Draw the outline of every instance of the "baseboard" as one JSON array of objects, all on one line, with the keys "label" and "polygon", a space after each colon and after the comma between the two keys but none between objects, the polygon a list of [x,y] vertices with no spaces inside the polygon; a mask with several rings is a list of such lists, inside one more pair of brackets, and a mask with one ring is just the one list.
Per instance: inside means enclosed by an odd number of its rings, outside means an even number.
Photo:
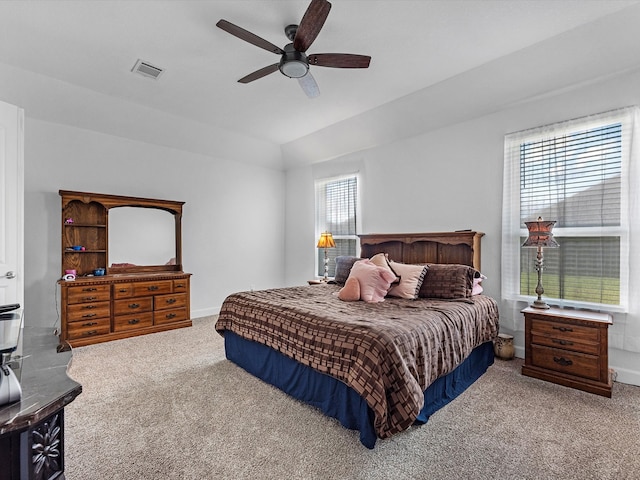
[{"label": "baseboard", "polygon": [[201,309],[193,310],[193,308],[190,312],[191,316],[191,319],[215,315],[219,314],[220,310],[220,307],[214,308],[216,307],[212,307],[210,308]]},{"label": "baseboard", "polygon": [[640,372],[636,370],[631,370],[623,368],[618,367],[614,365],[609,365],[611,369],[615,371],[614,381],[631,385],[640,386]]}]

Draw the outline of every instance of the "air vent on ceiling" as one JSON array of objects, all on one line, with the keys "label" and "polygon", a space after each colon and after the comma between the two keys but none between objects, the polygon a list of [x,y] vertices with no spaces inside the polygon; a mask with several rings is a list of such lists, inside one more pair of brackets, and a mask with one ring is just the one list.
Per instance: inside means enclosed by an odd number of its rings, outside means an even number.
[{"label": "air vent on ceiling", "polygon": [[140,60],[138,60],[131,71],[133,72],[149,78],[157,79],[163,72],[163,69],[150,64],[150,63]]}]

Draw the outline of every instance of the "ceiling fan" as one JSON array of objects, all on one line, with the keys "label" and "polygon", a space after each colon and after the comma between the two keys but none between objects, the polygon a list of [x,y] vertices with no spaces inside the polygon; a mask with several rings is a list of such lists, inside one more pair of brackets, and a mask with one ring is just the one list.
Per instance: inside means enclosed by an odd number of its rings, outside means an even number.
[{"label": "ceiling fan", "polygon": [[237,37],[249,43],[281,56],[279,62],[260,69],[238,80],[239,83],[248,83],[261,78],[278,70],[285,76],[298,79],[299,84],[308,97],[312,98],[319,95],[319,88],[309,69],[310,65],[317,66],[340,68],[368,68],[372,57],[363,55],[338,53],[305,54],[316,38],[323,26],[331,8],[331,3],[325,0],[312,0],[298,25],[289,25],[284,28],[285,34],[291,42],[282,49],[254,34],[223,19],[218,22],[216,26]]}]

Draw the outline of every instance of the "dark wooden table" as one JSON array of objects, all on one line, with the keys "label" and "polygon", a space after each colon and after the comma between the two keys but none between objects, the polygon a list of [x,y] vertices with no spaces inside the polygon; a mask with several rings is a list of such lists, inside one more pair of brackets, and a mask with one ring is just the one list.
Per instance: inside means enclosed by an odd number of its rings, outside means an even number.
[{"label": "dark wooden table", "polygon": [[64,407],[74,400],[82,391],[82,386],[67,376],[67,367],[71,359],[71,351],[57,353],[58,338],[51,328],[33,327],[25,327],[22,334],[23,345],[22,352],[17,351],[14,359],[9,362],[20,382],[22,389],[22,397],[20,401],[0,407],[0,480],[35,480],[64,479]]}]

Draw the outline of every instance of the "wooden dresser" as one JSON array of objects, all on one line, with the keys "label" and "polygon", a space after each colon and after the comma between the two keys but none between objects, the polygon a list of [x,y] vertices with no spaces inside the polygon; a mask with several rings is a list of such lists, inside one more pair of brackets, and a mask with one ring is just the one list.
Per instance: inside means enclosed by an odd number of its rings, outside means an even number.
[{"label": "wooden dresser", "polygon": [[[60,287],[61,307],[60,350],[139,335],[190,326],[190,275],[182,270],[181,218],[184,202],[60,190],[62,202],[61,273]],[[65,279],[68,274],[74,274],[74,279]],[[134,263],[127,262],[128,258],[136,259]]]},{"label": "wooden dresser", "polygon": [[126,274],[97,277],[80,278],[74,281],[61,281],[61,349],[91,344],[177,328],[191,326],[190,314],[189,287],[190,274],[169,272],[154,274]]},{"label": "wooden dresser", "polygon": [[611,315],[602,313],[579,310],[551,308],[546,310],[529,307],[523,310],[525,318],[525,361],[521,374],[611,398],[612,384],[612,376],[608,366],[608,328],[612,323]]}]

